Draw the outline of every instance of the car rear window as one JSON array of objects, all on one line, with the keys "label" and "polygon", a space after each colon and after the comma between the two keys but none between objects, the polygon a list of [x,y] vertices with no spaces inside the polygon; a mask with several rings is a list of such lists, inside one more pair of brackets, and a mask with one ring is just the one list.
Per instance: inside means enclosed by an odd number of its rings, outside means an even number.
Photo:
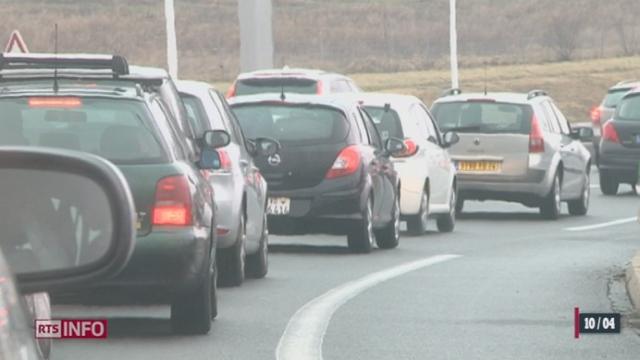
[{"label": "car rear window", "polygon": [[150,115],[144,103],[135,100],[67,97],[0,98],[0,145],[38,146],[53,147],[92,153],[105,158],[117,164],[161,163],[166,161],[167,157],[150,120]]},{"label": "car rear window", "polygon": [[605,97],[603,104],[605,107],[612,108],[616,108],[626,93],[632,89],[624,88],[626,89],[620,89],[610,90]]},{"label": "car rear window", "polygon": [[261,94],[264,93],[280,93],[284,90],[285,93],[309,94],[317,94],[317,80],[299,78],[275,77],[273,78],[247,79],[236,82],[236,96]]},{"label": "car rear window", "polygon": [[455,102],[439,103],[434,105],[433,112],[440,128],[443,132],[454,131],[461,133],[505,133],[528,134],[530,131],[530,122],[532,111],[530,105],[525,105],[496,102],[467,101],[465,102]]},{"label": "car rear window", "polygon": [[635,95],[633,96],[629,96],[622,99],[618,107],[616,115],[616,119],[632,121],[640,121],[640,95]]},{"label": "car rear window", "polygon": [[384,141],[392,137],[403,139],[404,137],[402,126],[398,113],[392,109],[385,109],[385,107],[365,106],[365,109],[372,119],[383,141]]},{"label": "car rear window", "polygon": [[261,137],[266,137],[278,140],[282,143],[286,143],[304,145],[338,143],[343,142],[349,132],[349,125],[345,116],[342,112],[336,109],[324,106],[279,104],[248,104],[234,106],[233,109],[247,138],[253,139]]}]

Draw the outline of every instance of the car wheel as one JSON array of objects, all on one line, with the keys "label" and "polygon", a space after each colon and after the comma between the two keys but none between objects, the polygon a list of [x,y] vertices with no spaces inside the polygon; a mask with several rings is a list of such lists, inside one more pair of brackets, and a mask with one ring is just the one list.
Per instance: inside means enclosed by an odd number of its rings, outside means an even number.
[{"label": "car wheel", "polygon": [[561,211],[561,193],[560,180],[558,174],[554,178],[549,194],[543,199],[540,208],[540,213],[543,218],[550,220],[554,220],[558,219]]},{"label": "car wheel", "polygon": [[464,206],[465,200],[461,198],[458,198],[456,202],[455,207],[456,215],[458,215],[462,214]]},{"label": "car wheel", "polygon": [[[204,276],[196,290],[192,293],[182,294],[171,305],[171,325],[174,332],[181,334],[207,334],[210,330],[213,316],[212,305],[213,303],[212,294],[215,299],[212,287],[215,281],[212,277],[211,264],[206,276]],[[217,313],[217,302],[215,311]]]},{"label": "car wheel", "polygon": [[239,286],[243,283],[245,276],[246,248],[245,249],[246,239],[246,223],[244,213],[240,217],[238,232],[238,237],[234,245],[227,249],[218,249],[218,264],[219,276],[218,280],[220,285],[229,287],[230,286]]},{"label": "car wheel", "polygon": [[269,234],[267,224],[267,216],[265,212],[263,223],[263,229],[261,239],[260,239],[258,252],[256,254],[248,255],[246,262],[246,276],[252,278],[264,278],[268,272],[268,242]]},{"label": "car wheel", "polygon": [[[392,214],[392,218],[389,224],[382,229],[375,232],[375,238],[377,246],[382,249],[391,249],[395,248],[399,245],[400,233],[400,203],[399,196],[396,196],[393,207]],[[399,195],[399,189],[398,192]]]},{"label": "car wheel", "polygon": [[421,200],[419,212],[417,215],[413,215],[407,218],[407,229],[410,234],[417,236],[422,235],[426,232],[428,223],[429,209],[430,201],[428,193],[425,188],[421,196]]},{"label": "car wheel", "polygon": [[599,178],[600,184],[600,189],[604,195],[616,195],[618,191],[619,182],[604,170],[600,170]]},{"label": "car wheel", "polygon": [[437,222],[437,227],[440,232],[451,232],[454,230],[455,226],[457,207],[458,202],[457,201],[457,192],[454,186],[451,191],[449,202],[449,212],[446,214],[438,217]]},{"label": "car wheel", "polygon": [[355,253],[367,253],[371,252],[375,239],[375,235],[373,229],[373,202],[371,198],[369,198],[362,214],[362,219],[355,224],[347,236],[348,246],[351,251]]},{"label": "car wheel", "polygon": [[568,202],[569,212],[571,215],[575,215],[580,216],[585,215],[588,211],[589,204],[590,198],[590,178],[588,173],[585,174],[584,185],[581,193],[581,197],[579,199],[570,201]]}]

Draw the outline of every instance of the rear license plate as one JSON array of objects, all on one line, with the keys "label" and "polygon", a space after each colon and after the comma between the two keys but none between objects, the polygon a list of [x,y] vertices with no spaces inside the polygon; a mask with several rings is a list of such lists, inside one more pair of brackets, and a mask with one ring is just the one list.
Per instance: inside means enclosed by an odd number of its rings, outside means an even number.
[{"label": "rear license plate", "polygon": [[288,215],[290,211],[290,198],[279,197],[277,198],[268,198],[267,209],[267,215]]},{"label": "rear license plate", "polygon": [[459,161],[457,164],[458,171],[463,172],[489,172],[494,173],[501,172],[501,165],[503,164],[499,161]]}]

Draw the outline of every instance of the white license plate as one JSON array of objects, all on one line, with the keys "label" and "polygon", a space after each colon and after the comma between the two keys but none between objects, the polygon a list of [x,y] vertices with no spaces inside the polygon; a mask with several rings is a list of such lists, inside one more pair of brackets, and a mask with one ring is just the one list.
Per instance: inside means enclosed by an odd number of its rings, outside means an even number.
[{"label": "white license plate", "polygon": [[267,209],[267,215],[288,215],[290,211],[290,198],[279,197],[277,198],[268,198]]}]

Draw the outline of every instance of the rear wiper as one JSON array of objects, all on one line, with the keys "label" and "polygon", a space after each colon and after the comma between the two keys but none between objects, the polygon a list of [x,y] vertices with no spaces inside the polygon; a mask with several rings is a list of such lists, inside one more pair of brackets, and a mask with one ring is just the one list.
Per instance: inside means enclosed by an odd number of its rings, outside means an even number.
[{"label": "rear wiper", "polygon": [[461,132],[466,131],[472,131],[476,130],[477,131],[482,129],[482,126],[478,125],[473,125],[475,126],[462,126],[458,127],[448,128],[447,131],[457,131]]}]

